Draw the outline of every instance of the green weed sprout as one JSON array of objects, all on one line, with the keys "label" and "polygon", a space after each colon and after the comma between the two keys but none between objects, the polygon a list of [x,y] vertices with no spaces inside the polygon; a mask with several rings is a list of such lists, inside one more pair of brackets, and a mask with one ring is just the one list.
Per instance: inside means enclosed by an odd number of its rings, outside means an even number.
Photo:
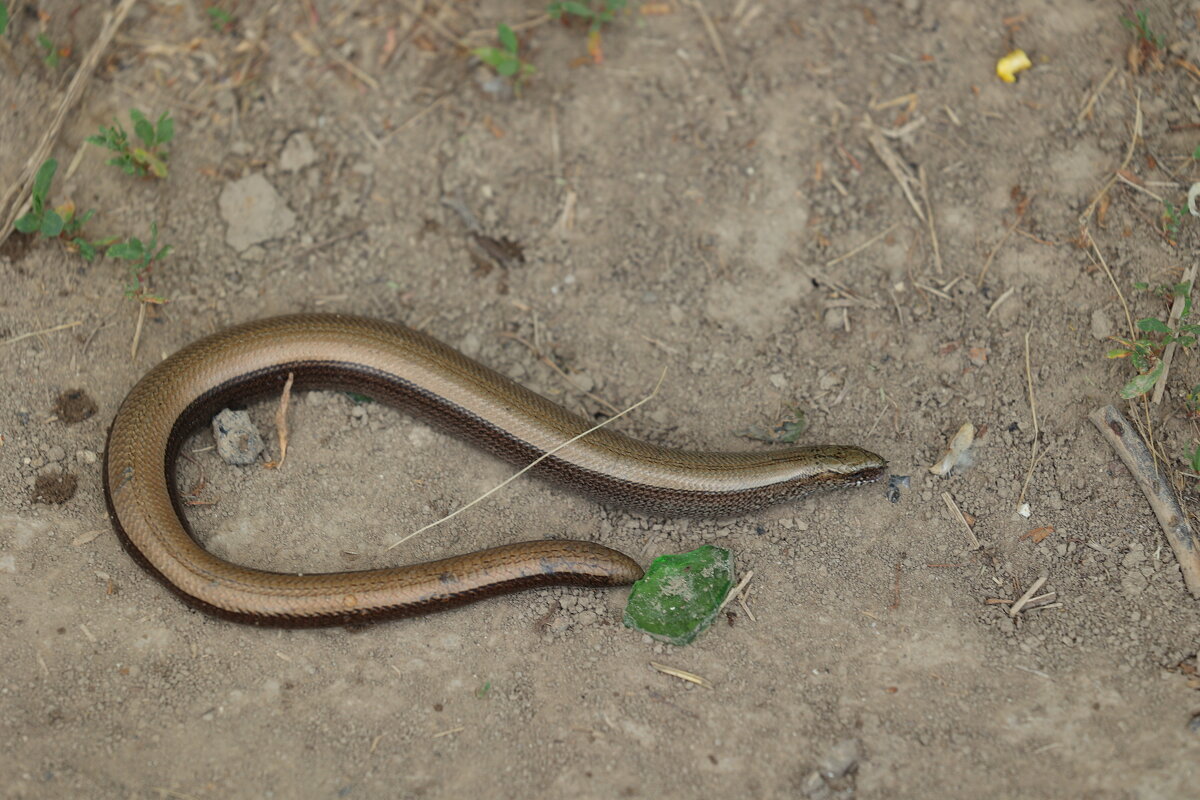
[{"label": "green weed sprout", "polygon": [[513,79],[517,91],[526,77],[534,73],[535,69],[533,65],[522,60],[518,54],[518,39],[510,27],[502,23],[497,28],[498,39],[501,47],[482,47],[472,50],[472,54],[491,67],[501,76]]},{"label": "green weed sprout", "polygon": [[136,134],[142,143],[142,147],[131,146],[127,132],[115,119],[112,128],[100,127],[98,134],[87,138],[88,142],[105,148],[117,154],[105,163],[118,167],[128,175],[144,176],[148,173],[160,178],[167,178],[168,171],[166,163],[167,154],[160,149],[174,138],[174,122],[168,112],[164,112],[153,125],[137,108],[128,112]]},{"label": "green weed sprout", "polygon": [[59,163],[54,159],[48,159],[41,166],[35,176],[32,192],[32,210],[15,221],[14,228],[21,233],[31,235],[36,233],[45,238],[61,238],[68,248],[77,251],[89,262],[97,255],[97,248],[106,245],[104,241],[90,242],[81,235],[82,228],[96,212],[89,210],[77,215],[75,205],[69,202],[55,208],[47,206],[47,196]]},{"label": "green weed sprout", "polygon": [[616,14],[624,10],[628,0],[603,0],[589,4],[572,0],[557,0],[547,6],[547,14],[554,19],[561,19],[567,14],[589,22],[588,43],[588,51],[596,64],[603,63],[603,55],[601,43],[601,28],[615,19]]},{"label": "green weed sprout", "polygon": [[1122,15],[1120,21],[1125,28],[1136,34],[1139,40],[1160,50],[1165,47],[1165,37],[1155,33],[1148,27],[1148,14],[1144,11],[1135,11],[1135,19],[1130,19]]},{"label": "green weed sprout", "polygon": [[1182,220],[1181,208],[1168,201],[1164,201],[1163,222],[1163,229],[1165,234],[1172,239],[1178,234]]},{"label": "green weed sprout", "polygon": [[9,20],[9,12],[5,3],[0,2],[0,36],[3,36],[6,32]]},{"label": "green weed sprout", "polygon": [[[1154,317],[1139,319],[1136,324],[1136,329],[1144,334],[1135,339],[1116,339],[1121,346],[1108,351],[1107,358],[1128,358],[1139,374],[1122,387],[1119,395],[1126,400],[1142,397],[1153,389],[1163,374],[1165,365],[1161,358],[1163,350],[1172,342],[1185,349],[1195,346],[1200,335],[1200,325],[1186,323],[1192,309],[1191,284],[1185,282],[1170,286],[1160,286],[1156,292],[1165,297],[1182,298],[1183,302],[1179,325],[1173,331],[1166,323]],[[1145,283],[1134,283],[1135,289],[1148,290],[1149,286]]]},{"label": "green weed sprout", "polygon": [[218,6],[211,6],[206,9],[206,14],[208,17],[213,30],[218,33],[228,30],[233,27],[234,19],[231,14]]},{"label": "green weed sprout", "polygon": [[147,244],[135,237],[130,237],[127,241],[114,244],[109,247],[106,253],[109,257],[131,261],[128,267],[129,282],[125,288],[125,297],[143,302],[164,303],[166,299],[149,293],[146,281],[154,263],[164,258],[172,250],[171,246],[158,247],[158,239],[157,222],[151,223],[151,238]]},{"label": "green weed sprout", "polygon": [[55,209],[46,207],[46,201],[52,181],[57,169],[58,163],[55,159],[48,159],[41,166],[36,174],[32,188],[32,207],[30,212],[15,221],[16,230],[24,234],[38,233],[47,238],[59,236],[64,227],[64,219]]},{"label": "green weed sprout", "polygon": [[43,60],[47,67],[53,69],[57,67],[60,61],[61,53],[50,38],[43,34],[38,34],[36,38],[37,43],[42,47],[45,52]]}]

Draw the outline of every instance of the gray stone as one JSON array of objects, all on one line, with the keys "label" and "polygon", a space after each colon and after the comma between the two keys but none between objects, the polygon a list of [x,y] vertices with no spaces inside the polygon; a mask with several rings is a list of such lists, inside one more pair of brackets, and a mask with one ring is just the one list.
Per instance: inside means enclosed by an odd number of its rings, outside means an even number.
[{"label": "gray stone", "polygon": [[232,411],[226,408],[212,420],[212,427],[218,453],[223,460],[230,464],[239,465],[248,465],[254,463],[264,448],[263,440],[246,411]]},{"label": "gray stone", "polygon": [[857,765],[860,755],[860,746],[857,739],[850,738],[841,740],[828,750],[820,760],[818,766],[822,776],[828,780],[840,778],[850,773]]},{"label": "gray stone", "polygon": [[306,133],[298,132],[287,138],[279,158],[279,168],[286,172],[296,172],[315,163],[318,159],[318,155]]},{"label": "gray stone", "polygon": [[1098,340],[1105,340],[1113,335],[1113,326],[1110,318],[1103,310],[1098,308],[1092,312],[1090,323],[1091,335]]},{"label": "gray stone", "polygon": [[219,197],[219,211],[227,226],[226,241],[229,246],[240,252],[256,244],[281,237],[295,225],[296,219],[294,214],[274,188],[261,174],[253,174],[225,185]]}]

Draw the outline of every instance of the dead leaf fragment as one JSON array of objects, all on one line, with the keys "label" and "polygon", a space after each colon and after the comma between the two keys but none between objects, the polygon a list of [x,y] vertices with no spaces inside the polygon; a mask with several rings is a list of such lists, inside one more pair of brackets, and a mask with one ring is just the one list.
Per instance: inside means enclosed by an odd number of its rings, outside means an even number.
[{"label": "dead leaf fragment", "polygon": [[1040,543],[1050,535],[1055,532],[1055,527],[1047,525],[1030,530],[1019,537],[1019,541],[1030,539],[1035,544]]}]

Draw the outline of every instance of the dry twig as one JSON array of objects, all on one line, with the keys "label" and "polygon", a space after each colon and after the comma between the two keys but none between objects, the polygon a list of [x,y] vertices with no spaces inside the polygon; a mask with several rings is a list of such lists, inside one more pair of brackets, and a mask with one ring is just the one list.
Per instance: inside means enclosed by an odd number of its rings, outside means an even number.
[{"label": "dry twig", "polygon": [[1200,539],[1190,525],[1187,515],[1182,509],[1171,485],[1157,465],[1145,442],[1120,411],[1110,405],[1096,409],[1088,416],[1128,469],[1143,492],[1156,515],[1180,567],[1185,584],[1193,598],[1200,599]]},{"label": "dry twig", "polygon": [[138,0],[123,0],[103,26],[72,79],[52,118],[46,127],[42,139],[34,150],[17,180],[0,199],[0,245],[4,242],[14,229],[14,225],[31,190],[36,172],[48,157],[68,116],[82,96],[94,70],[115,34]]}]

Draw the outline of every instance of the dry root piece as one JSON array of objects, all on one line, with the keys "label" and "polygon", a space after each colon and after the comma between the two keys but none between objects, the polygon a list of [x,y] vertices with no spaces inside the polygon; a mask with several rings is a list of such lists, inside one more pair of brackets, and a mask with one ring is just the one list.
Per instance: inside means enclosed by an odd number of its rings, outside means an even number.
[{"label": "dry root piece", "polygon": [[1174,492],[1163,471],[1163,465],[1156,463],[1142,438],[1124,416],[1114,406],[1105,406],[1092,412],[1089,417],[1124,463],[1145,495],[1156,515],[1181,569],[1185,584],[1194,598],[1200,599],[1200,541],[1179,504]]}]

